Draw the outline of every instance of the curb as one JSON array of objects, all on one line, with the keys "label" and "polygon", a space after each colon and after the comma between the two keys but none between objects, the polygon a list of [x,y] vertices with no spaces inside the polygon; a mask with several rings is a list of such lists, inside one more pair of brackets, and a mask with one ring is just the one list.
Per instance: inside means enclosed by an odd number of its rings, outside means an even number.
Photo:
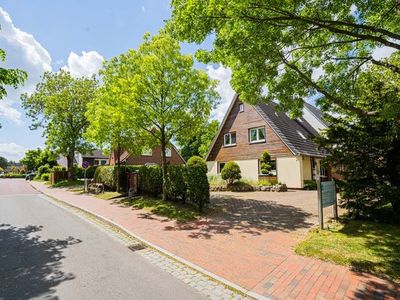
[{"label": "curb", "polygon": [[63,203],[63,204],[86,213],[105,222],[121,231],[125,234],[132,237],[148,247],[189,267],[205,275],[213,280],[218,282],[230,289],[238,292],[246,296],[259,300],[271,300],[268,298],[263,296],[249,290],[247,290],[238,285],[215,274],[197,265],[192,263],[189,261],[178,256],[167,250],[148,241],[133,233],[124,227],[102,216],[59,199],[45,193],[37,188],[29,182],[30,185],[36,190],[47,197],[52,201],[56,200]]}]

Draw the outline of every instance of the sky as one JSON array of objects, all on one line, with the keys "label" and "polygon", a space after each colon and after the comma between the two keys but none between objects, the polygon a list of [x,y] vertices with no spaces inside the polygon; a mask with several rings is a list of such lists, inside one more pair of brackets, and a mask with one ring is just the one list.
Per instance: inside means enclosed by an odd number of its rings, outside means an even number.
[{"label": "sky", "polygon": [[[10,160],[18,160],[23,157],[26,150],[44,146],[45,138],[42,137],[42,130],[29,130],[30,119],[26,117],[19,100],[21,93],[32,93],[42,74],[46,71],[56,71],[62,68],[68,69],[74,76],[88,76],[97,73],[103,62],[128,50],[140,46],[144,33],[156,34],[169,17],[171,12],[168,0],[115,0],[111,2],[102,0],[37,1],[27,0],[0,0],[0,48],[6,51],[6,62],[0,62],[0,66],[7,68],[19,68],[28,72],[28,79],[25,84],[17,89],[7,88],[8,96],[0,101],[0,155]],[[220,80],[217,89],[221,96],[221,103],[212,114],[212,118],[221,120],[234,94],[230,84],[231,71],[219,65],[209,65],[195,64],[199,68],[204,68],[211,78]],[[199,46],[195,45],[182,45],[182,53],[194,53]],[[211,43],[207,42],[200,47],[209,48]]]}]

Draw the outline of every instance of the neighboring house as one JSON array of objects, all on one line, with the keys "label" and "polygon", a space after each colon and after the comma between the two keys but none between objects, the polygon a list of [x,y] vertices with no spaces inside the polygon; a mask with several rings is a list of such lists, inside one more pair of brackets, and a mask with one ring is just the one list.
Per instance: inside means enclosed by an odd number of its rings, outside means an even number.
[{"label": "neighboring house", "polygon": [[212,143],[206,158],[209,175],[219,175],[225,163],[229,161],[235,161],[240,166],[243,178],[258,180],[267,174],[261,174],[259,160],[264,150],[268,151],[273,161],[273,169],[270,175],[276,176],[278,181],[284,183],[290,188],[303,188],[304,180],[315,179],[317,175],[325,176],[326,172],[320,165],[320,161],[327,154],[318,150],[316,144],[308,138],[317,136],[319,132],[328,127],[322,120],[321,111],[306,102],[302,118],[291,120],[286,113],[275,111],[276,103],[252,105],[241,102],[236,94],[222,122],[218,133]]},{"label": "neighboring house", "polygon": [[[161,165],[162,163],[161,147],[157,146],[152,149],[144,150],[141,155],[130,155],[128,151],[121,151],[120,162],[127,165]],[[171,165],[176,165],[185,164],[185,161],[180,154],[176,148],[174,146],[167,148],[166,155],[167,163]],[[110,157],[110,165],[117,165],[117,152],[113,151]]]},{"label": "neighboring house", "polygon": [[[74,165],[82,166],[83,162],[86,161],[88,162],[90,166],[104,165],[108,165],[109,163],[109,157],[108,155],[104,155],[101,150],[97,149],[97,150],[83,154],[76,152],[74,158]],[[67,159],[65,156],[61,156],[57,159],[57,163],[62,166],[67,167]]]}]

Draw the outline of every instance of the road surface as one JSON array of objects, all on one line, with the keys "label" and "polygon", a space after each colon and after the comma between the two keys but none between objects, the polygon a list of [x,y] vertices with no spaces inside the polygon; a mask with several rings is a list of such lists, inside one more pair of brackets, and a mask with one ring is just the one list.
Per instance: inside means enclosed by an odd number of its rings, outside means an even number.
[{"label": "road surface", "polygon": [[162,270],[128,248],[116,239],[94,225],[46,200],[24,180],[0,179],[0,299],[28,299],[32,298],[49,299],[205,299],[205,296],[176,278]]}]

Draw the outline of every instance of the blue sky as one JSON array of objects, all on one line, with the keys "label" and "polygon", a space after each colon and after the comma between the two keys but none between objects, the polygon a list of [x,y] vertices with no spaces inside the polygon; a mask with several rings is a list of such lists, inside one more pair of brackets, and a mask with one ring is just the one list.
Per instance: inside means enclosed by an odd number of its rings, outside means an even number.
[{"label": "blue sky", "polygon": [[[21,158],[27,149],[42,147],[44,142],[40,131],[29,131],[30,120],[25,118],[25,114],[19,103],[19,97],[22,92],[32,92],[39,81],[42,73],[47,70],[55,71],[63,67],[68,69],[77,76],[95,74],[103,61],[126,51],[130,48],[136,48],[140,45],[144,33],[149,32],[155,34],[163,26],[164,22],[170,15],[169,1],[165,0],[130,0],[98,1],[90,0],[80,1],[74,0],[63,1],[0,0],[0,47],[6,51],[6,62],[0,65],[12,68],[18,67],[27,71],[29,79],[25,85],[17,90],[10,89],[7,97],[0,102],[0,121],[2,125],[0,132],[0,155],[15,160]],[[198,64],[197,67],[205,68],[211,78],[220,80],[219,90],[222,100],[218,110],[213,113],[214,118],[221,119],[234,93],[229,86],[230,70],[226,69],[221,66],[206,66]],[[182,52],[187,53],[193,53],[197,49],[197,45],[183,45]],[[205,43],[204,47],[209,47],[209,43]]]}]

